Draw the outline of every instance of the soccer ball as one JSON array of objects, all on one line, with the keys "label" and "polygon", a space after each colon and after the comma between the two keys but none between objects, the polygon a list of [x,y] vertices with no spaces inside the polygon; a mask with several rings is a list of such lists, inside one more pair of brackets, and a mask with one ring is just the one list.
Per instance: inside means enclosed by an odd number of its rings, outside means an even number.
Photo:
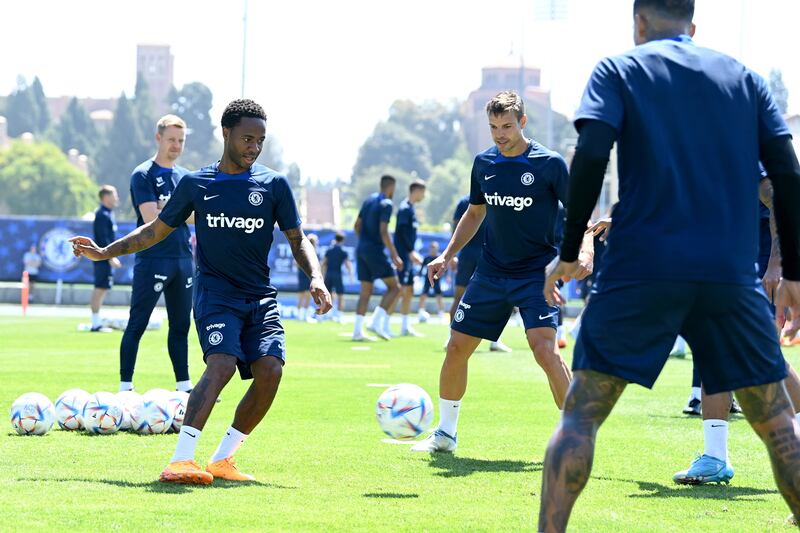
[{"label": "soccer ball", "polygon": [[109,434],[117,432],[121,425],[123,417],[123,405],[114,394],[107,392],[97,392],[89,398],[84,407],[82,414],[82,420],[84,428],[87,432],[98,434]]},{"label": "soccer ball", "polygon": [[170,406],[173,413],[173,421],[171,427],[171,431],[179,432],[182,425],[188,403],[189,393],[182,391],[173,391],[168,397],[168,403]]},{"label": "soccer ball", "polygon": [[56,418],[55,409],[50,400],[42,394],[38,393],[26,393],[15,400],[11,408],[11,423],[19,435],[43,435],[48,432],[54,423]]},{"label": "soccer ball", "polygon": [[132,429],[132,413],[136,410],[137,406],[141,406],[142,402],[142,396],[134,391],[121,391],[115,395],[122,405],[123,409],[123,415],[122,422],[120,426],[120,430],[128,430]]},{"label": "soccer ball", "polygon": [[430,426],[433,416],[433,404],[430,397],[423,389],[416,385],[406,383],[391,386],[382,393],[378,399],[376,407],[376,414],[379,425],[386,434],[395,439],[402,440],[412,439],[420,434]]},{"label": "soccer ball", "polygon": [[142,403],[132,414],[132,429],[138,433],[149,434],[158,434],[165,433],[171,428],[174,417],[174,412],[167,395],[162,393],[160,389],[154,389],[142,395]]},{"label": "soccer ball", "polygon": [[55,411],[58,424],[62,430],[79,430],[83,428],[83,424],[81,418],[83,409],[86,403],[90,399],[90,394],[85,390],[76,388],[67,390],[58,397],[55,403]]}]

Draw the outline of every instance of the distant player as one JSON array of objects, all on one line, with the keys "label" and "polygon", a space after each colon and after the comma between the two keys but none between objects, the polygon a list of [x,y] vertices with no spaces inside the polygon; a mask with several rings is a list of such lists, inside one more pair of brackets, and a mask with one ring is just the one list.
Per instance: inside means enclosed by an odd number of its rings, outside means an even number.
[{"label": "distant player", "polygon": [[394,244],[398,254],[403,263],[402,269],[398,269],[400,289],[401,336],[423,336],[410,326],[409,316],[413,294],[416,266],[422,264],[422,258],[415,248],[417,237],[418,221],[416,216],[415,205],[423,200],[425,196],[426,186],[424,181],[417,179],[410,184],[408,197],[401,202],[397,212],[394,236]]},{"label": "distant player", "polygon": [[[166,206],[157,218],[103,249],[84,236],[71,239],[76,254],[99,260],[145,249],[163,240],[194,211],[196,223],[198,272],[194,305],[196,327],[207,368],[191,393],[173,459],[160,476],[161,482],[207,484],[216,477],[236,481],[254,480],[252,476],[238,471],[232,456],[268,411],[277,392],[285,359],[285,336],[279,315],[275,289],[271,286],[267,261],[275,223],[283,231],[300,266],[311,277],[311,293],[321,314],[331,309],[330,296],[324,285],[316,256],[302,229],[293,194],[285,177],[255,162],[262,150],[265,139],[266,116],[262,108],[251,100],[233,100],[224,110],[221,121],[225,152],[219,162],[183,177]],[[203,428],[220,392],[238,368],[242,379],[254,379],[237,408],[233,421],[205,470],[194,461],[195,449]]]},{"label": "distant player", "polygon": [[[190,242],[190,231],[185,221],[163,241],[152,247],[137,253],[134,266],[129,319],[120,343],[120,391],[132,390],[134,372],[140,341],[160,296],[164,295],[169,327],[167,346],[175,377],[177,390],[188,391],[192,389],[188,365],[188,343],[194,270]],[[189,171],[175,164],[185,148],[186,123],[176,115],[166,115],[157,121],[155,136],[157,151],[155,155],[135,168],[132,173],[130,183],[131,198],[137,217],[137,226],[141,226],[154,220],[164,208],[179,182]]]},{"label": "distant player", "polygon": [[345,237],[344,233],[338,231],[335,235],[333,244],[326,251],[323,258],[321,266],[324,276],[325,285],[331,293],[332,299],[336,300],[333,311],[333,319],[339,323],[342,319],[342,314],[344,311],[344,284],[342,276],[342,267],[344,266],[349,276],[352,276],[352,265],[347,253],[342,247]]},{"label": "distant player", "polygon": [[[694,0],[634,0],[634,50],[601,60],[592,73],[575,118],[579,139],[571,170],[565,234],[559,262],[550,265],[544,291],[549,302],[560,301],[555,281],[576,271],[580,242],[600,192],[612,145],[617,141],[620,191],[602,267],[585,310],[573,358],[574,378],[567,395],[563,417],[552,438],[545,457],[538,531],[565,531],[573,505],[590,478],[596,434],[629,382],[652,388],[679,333],[688,341],[708,394],[735,390],[746,417],[767,447],[777,485],[795,515],[800,513],[800,427],[783,383],[787,373],[767,299],[754,270],[758,239],[758,184],[755,177],[761,159],[774,186],[774,206],[780,237],[784,278],[777,290],[778,323],[784,323],[784,308],[790,307],[796,320],[800,310],[800,170],[788,129],[763,79],[730,57],[694,44]],[[800,320],[790,326],[797,331]]]},{"label": "distant player", "polygon": [[[465,290],[477,267],[484,239],[486,221],[484,220],[476,233],[462,249],[457,253],[454,289],[454,298],[449,313],[451,323]],[[452,226],[454,231],[462,217],[469,207],[469,193],[459,200],[453,216]],[[512,349],[506,345],[499,339],[490,343],[490,351],[510,353]]]},{"label": "distant player", "polygon": [[[310,285],[310,278],[298,264],[297,272],[298,288],[297,319],[301,321],[306,321],[315,324],[314,311],[310,306],[311,302]],[[313,247],[315,255],[318,243],[318,238],[316,234],[308,234],[307,238]]]},{"label": "distant player", "polygon": [[[559,200],[564,198],[568,178],[566,163],[560,155],[525,137],[523,132],[527,122],[523,101],[515,92],[501,92],[487,103],[486,111],[490,129],[495,145],[476,156],[471,175],[470,205],[460,221],[444,253],[428,265],[428,276],[431,282],[442,276],[453,258],[477,232],[485,217],[486,223],[483,251],[476,272],[471,279],[454,315],[446,356],[440,373],[440,422],[432,436],[412,447],[412,451],[455,451],[457,443],[457,422],[462,398],[466,390],[469,358],[483,338],[496,341],[507,323],[515,306],[520,308],[528,343],[537,362],[547,375],[555,403],[560,410],[570,381],[570,373],[555,346],[558,308],[545,302],[542,292],[545,266],[556,256],[555,229]],[[591,252],[587,250],[585,258],[586,276],[591,270]]]},{"label": "distant player", "polygon": [[423,259],[419,273],[424,279],[423,287],[419,299],[419,308],[420,320],[424,316],[426,321],[429,316],[426,309],[426,302],[428,297],[432,296],[436,298],[437,312],[440,318],[444,318],[444,310],[445,310],[441,286],[441,280],[438,278],[432,281],[427,277],[428,265],[440,255],[439,245],[437,241],[430,241],[427,254]]},{"label": "distant player", "polygon": [[[395,269],[402,270],[404,264],[397,251],[389,234],[388,227],[393,209],[392,199],[396,184],[395,178],[389,175],[383,175],[380,180],[380,192],[370,195],[363,203],[354,226],[355,233],[358,237],[357,253],[357,273],[360,284],[360,292],[356,312],[353,341],[375,340],[363,333],[363,325],[375,279],[381,279],[387,288],[379,304],[374,311],[369,329],[385,340],[389,340],[393,336],[389,328],[390,312],[399,293],[398,281]],[[385,249],[389,251],[390,259],[386,256]]]},{"label": "distant player", "polygon": [[29,290],[28,301],[29,303],[33,301],[33,295],[35,287],[35,284],[38,280],[39,271],[42,261],[41,255],[38,253],[36,244],[32,244],[28,251],[23,254],[23,259],[24,271],[28,273],[29,277]]},{"label": "distant player", "polygon": [[[100,316],[100,310],[106,294],[113,287],[113,277],[112,268],[118,268],[122,265],[117,258],[111,258],[107,260],[95,262],[93,266],[94,274],[94,288],[90,299],[91,317],[91,332],[110,332],[110,328],[105,327]],[[117,227],[113,212],[119,202],[119,198],[116,188],[110,185],[103,185],[97,194],[101,203],[95,213],[93,228],[94,240],[101,246],[106,246],[115,240]]]}]

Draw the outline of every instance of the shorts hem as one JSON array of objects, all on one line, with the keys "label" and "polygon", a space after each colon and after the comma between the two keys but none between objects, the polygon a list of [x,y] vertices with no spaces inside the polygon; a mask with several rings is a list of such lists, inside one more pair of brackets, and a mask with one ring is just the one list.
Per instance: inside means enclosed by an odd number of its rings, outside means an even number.
[{"label": "shorts hem", "polygon": [[451,329],[460,333],[474,337],[492,341],[492,342],[496,342],[499,338],[502,333],[502,330],[495,335],[491,334],[484,330],[476,334],[476,330],[468,331],[470,328],[462,326],[460,323],[454,322],[451,325]]}]

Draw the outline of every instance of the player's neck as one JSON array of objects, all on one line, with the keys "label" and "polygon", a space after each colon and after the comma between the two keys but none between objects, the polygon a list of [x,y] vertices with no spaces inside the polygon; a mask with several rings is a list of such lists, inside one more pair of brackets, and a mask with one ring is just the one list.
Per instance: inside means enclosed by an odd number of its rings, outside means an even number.
[{"label": "player's neck", "polygon": [[232,175],[240,174],[249,171],[251,167],[243,167],[235,163],[231,160],[224,156],[222,157],[218,166],[219,171],[225,174]]},{"label": "player's neck", "polygon": [[154,162],[159,166],[163,168],[173,168],[175,165],[175,161],[168,158],[157,153],[154,157]]}]

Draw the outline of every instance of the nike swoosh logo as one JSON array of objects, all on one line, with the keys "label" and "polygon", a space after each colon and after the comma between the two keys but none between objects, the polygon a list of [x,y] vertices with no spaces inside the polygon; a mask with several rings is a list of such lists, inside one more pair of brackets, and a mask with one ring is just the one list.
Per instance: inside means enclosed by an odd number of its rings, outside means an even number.
[{"label": "nike swoosh logo", "polygon": [[204,200],[209,200],[217,197],[221,195],[211,195],[213,196],[204,195]]},{"label": "nike swoosh logo", "polygon": [[539,320],[542,320],[553,317],[554,316],[557,314],[557,311],[543,316],[541,315],[539,315]]},{"label": "nike swoosh logo", "polygon": [[489,180],[495,177],[497,175],[492,175],[490,176],[485,176],[484,178],[485,180]]},{"label": "nike swoosh logo", "polygon": [[195,434],[193,434],[187,431],[185,431],[185,435],[186,434],[192,437],[192,438],[196,438],[198,436]]},{"label": "nike swoosh logo", "polygon": [[716,425],[712,424],[711,427],[726,427],[723,425]]}]

